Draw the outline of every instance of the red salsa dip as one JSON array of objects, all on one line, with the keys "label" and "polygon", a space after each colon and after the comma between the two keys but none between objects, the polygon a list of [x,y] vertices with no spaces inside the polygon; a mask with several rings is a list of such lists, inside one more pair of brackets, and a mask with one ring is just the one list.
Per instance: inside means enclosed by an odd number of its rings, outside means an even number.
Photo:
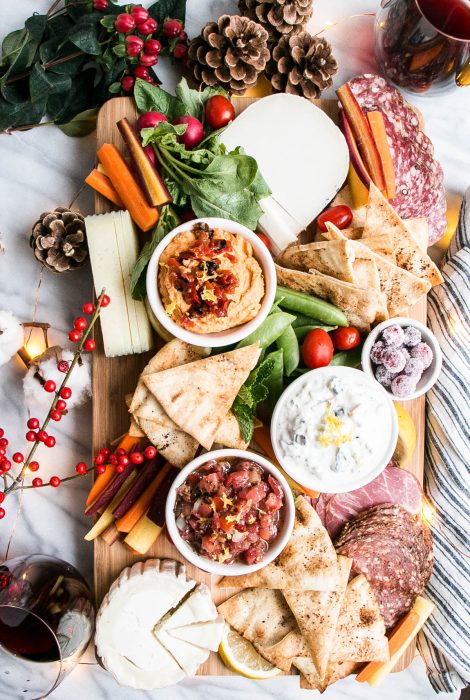
[{"label": "red salsa dip", "polygon": [[277,536],[284,502],[284,492],[278,480],[256,462],[248,459],[226,459],[210,460],[191,473],[186,480],[177,490],[174,512],[178,529],[182,538],[189,543],[199,554],[219,563],[242,563],[250,565],[260,562]]}]

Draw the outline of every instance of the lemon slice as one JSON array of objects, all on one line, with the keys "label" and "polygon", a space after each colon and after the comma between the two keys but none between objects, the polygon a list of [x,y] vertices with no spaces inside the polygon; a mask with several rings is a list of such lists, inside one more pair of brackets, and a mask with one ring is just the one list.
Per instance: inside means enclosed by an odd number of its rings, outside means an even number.
[{"label": "lemon slice", "polygon": [[414,423],[411,416],[402,406],[395,402],[394,405],[398,419],[398,440],[393,459],[397,461],[400,467],[404,467],[410,460],[415,449],[416,443],[416,432]]},{"label": "lemon slice", "polygon": [[219,649],[219,654],[226,665],[233,670],[248,678],[258,680],[267,679],[279,675],[282,671],[265,660],[255,649],[251,643],[246,640],[228,625],[226,623],[223,637]]}]

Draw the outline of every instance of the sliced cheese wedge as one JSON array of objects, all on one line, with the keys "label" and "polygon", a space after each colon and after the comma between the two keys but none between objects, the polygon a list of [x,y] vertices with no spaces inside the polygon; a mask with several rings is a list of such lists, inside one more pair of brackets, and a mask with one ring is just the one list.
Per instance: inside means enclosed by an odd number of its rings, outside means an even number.
[{"label": "sliced cheese wedge", "polygon": [[163,627],[156,633],[158,640],[173,657],[185,673],[189,676],[195,676],[199,668],[208,658],[210,654],[209,649],[204,649],[182,640],[172,637]]},{"label": "sliced cheese wedge", "polygon": [[216,652],[218,649],[223,636],[225,621],[221,614],[214,620],[204,622],[200,622],[189,625],[168,630],[169,635],[177,639],[183,640],[196,646]]},{"label": "sliced cheese wedge", "polygon": [[212,599],[211,593],[205,584],[199,584],[191,595],[187,599],[172,615],[165,624],[165,629],[170,630],[199,622],[211,621],[217,619],[217,611]]}]

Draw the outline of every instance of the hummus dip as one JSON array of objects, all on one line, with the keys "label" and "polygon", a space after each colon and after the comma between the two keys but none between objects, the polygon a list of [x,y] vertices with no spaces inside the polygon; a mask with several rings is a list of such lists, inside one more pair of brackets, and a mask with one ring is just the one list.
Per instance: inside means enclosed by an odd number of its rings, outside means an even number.
[{"label": "hummus dip", "polygon": [[202,334],[222,331],[241,325],[255,318],[260,309],[265,287],[262,269],[254,257],[251,243],[241,235],[231,233],[219,228],[210,228],[208,224],[198,223],[191,230],[176,234],[160,256],[157,277],[158,288],[166,313],[178,325],[193,332]]}]

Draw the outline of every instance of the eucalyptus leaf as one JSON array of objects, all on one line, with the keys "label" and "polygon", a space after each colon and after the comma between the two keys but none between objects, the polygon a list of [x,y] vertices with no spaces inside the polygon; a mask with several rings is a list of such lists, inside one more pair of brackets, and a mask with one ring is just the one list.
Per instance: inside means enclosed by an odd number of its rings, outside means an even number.
[{"label": "eucalyptus leaf", "polygon": [[33,102],[44,99],[46,100],[52,94],[68,91],[71,87],[72,81],[70,76],[64,75],[60,75],[47,71],[42,68],[40,63],[35,63],[29,80],[31,99]]},{"label": "eucalyptus leaf", "polygon": [[78,48],[84,52],[93,55],[100,55],[102,51],[99,41],[99,32],[96,20],[102,16],[97,13],[91,13],[84,15],[79,19],[70,33],[67,39],[71,42]]},{"label": "eucalyptus leaf", "polygon": [[16,30],[6,35],[2,43],[2,65],[7,65],[12,63],[14,58],[21,50],[27,41],[29,36],[26,28]]},{"label": "eucalyptus leaf", "polygon": [[153,3],[148,9],[150,16],[160,24],[167,18],[169,17],[180,20],[180,21],[184,26],[186,11],[186,0],[157,0],[157,2]]},{"label": "eucalyptus leaf", "polygon": [[33,125],[40,122],[45,113],[46,107],[46,101],[38,101],[33,103],[29,100],[21,103],[11,104],[0,98],[0,132],[4,132],[13,127],[21,125]]},{"label": "eucalyptus leaf", "polygon": [[86,110],[78,114],[70,121],[68,123],[59,125],[59,129],[68,136],[79,137],[86,136],[94,131],[96,127],[96,122],[99,109],[95,108]]}]

